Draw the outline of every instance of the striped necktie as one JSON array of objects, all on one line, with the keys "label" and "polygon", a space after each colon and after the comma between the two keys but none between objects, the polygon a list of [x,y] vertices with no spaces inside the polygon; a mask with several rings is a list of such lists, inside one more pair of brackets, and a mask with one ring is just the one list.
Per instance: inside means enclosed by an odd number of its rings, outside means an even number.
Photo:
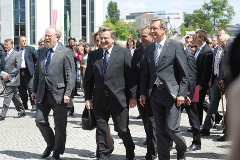
[{"label": "striped necktie", "polygon": [[215,56],[214,69],[214,75],[219,75],[219,68],[220,56],[222,51],[223,50],[219,47]]},{"label": "striped necktie", "polygon": [[[162,49],[162,46],[158,43],[156,43],[155,49],[156,47],[154,55],[155,64],[155,67],[157,67],[159,61],[160,53]],[[156,79],[154,83],[154,84],[159,85],[161,82],[159,78],[157,76]]]}]

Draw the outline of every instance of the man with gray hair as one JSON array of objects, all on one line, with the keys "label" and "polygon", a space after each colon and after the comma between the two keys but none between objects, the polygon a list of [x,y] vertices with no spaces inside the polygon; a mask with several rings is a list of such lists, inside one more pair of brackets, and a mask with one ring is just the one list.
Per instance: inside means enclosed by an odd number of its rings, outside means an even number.
[{"label": "man with gray hair", "polygon": [[[67,113],[67,104],[70,103],[70,97],[75,84],[75,67],[73,58],[71,50],[67,48],[60,43],[58,41],[61,35],[60,31],[54,27],[50,27],[46,29],[45,36],[45,47],[39,50],[39,56],[37,64],[33,82],[33,86],[32,99],[36,101],[37,106],[36,117],[36,124],[45,140],[47,143],[47,147],[41,156],[41,158],[47,158],[53,150],[53,159],[58,159],[61,157],[59,155],[64,153],[66,140]],[[53,116],[55,124],[55,135],[50,125],[48,119],[49,114],[52,108],[53,112]]]}]

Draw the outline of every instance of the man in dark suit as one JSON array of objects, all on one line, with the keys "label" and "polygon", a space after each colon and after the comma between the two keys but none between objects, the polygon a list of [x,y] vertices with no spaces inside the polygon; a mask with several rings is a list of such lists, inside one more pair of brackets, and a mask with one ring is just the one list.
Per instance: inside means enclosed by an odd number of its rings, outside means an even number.
[{"label": "man in dark suit", "polygon": [[221,78],[220,74],[224,72],[224,51],[223,47],[225,47],[227,42],[227,39],[225,35],[226,34],[225,30],[222,29],[218,31],[218,40],[219,44],[214,50],[212,67],[211,72],[211,77],[209,85],[210,88],[211,86],[211,94],[210,105],[205,119],[204,124],[201,131],[202,133],[202,135],[210,135],[210,130],[213,126],[214,121],[215,117],[214,115],[217,113],[220,100],[221,100],[221,91],[219,87],[219,83],[221,79]]},{"label": "man in dark suit", "polygon": [[139,91],[140,85],[141,65],[142,63],[144,52],[146,46],[154,41],[151,35],[150,30],[150,25],[144,25],[141,30],[140,33],[141,40],[142,44],[142,46],[134,50],[134,52],[132,60],[132,67],[136,73],[137,75],[137,106],[141,117],[143,122],[146,135],[146,140],[147,150],[146,157],[145,155],[146,160],[151,160],[157,157],[157,148],[156,127],[152,111],[150,104],[149,98],[148,97],[147,102],[144,107],[139,103],[140,93]]},{"label": "man in dark suit", "polygon": [[188,87],[188,70],[187,61],[183,46],[181,43],[171,40],[166,36],[167,28],[167,21],[160,18],[156,18],[151,21],[151,32],[155,41],[146,47],[144,57],[142,68],[140,83],[140,103],[145,106],[146,102],[147,89],[149,82],[153,89],[150,96],[150,101],[156,125],[157,135],[158,157],[163,160],[170,159],[170,145],[171,138],[176,143],[177,155],[177,159],[185,159],[185,152],[187,147],[185,141],[182,136],[180,129],[181,105],[184,104],[185,97],[187,97]]},{"label": "man in dark suit", "polygon": [[[36,117],[36,124],[45,140],[47,143],[47,147],[41,156],[41,158],[47,158],[53,150],[53,159],[59,159],[59,155],[64,153],[66,140],[67,113],[67,104],[70,103],[70,98],[75,82],[75,67],[73,58],[71,50],[67,48],[57,41],[60,39],[61,33],[57,28],[53,27],[46,28],[45,37],[45,47],[39,50],[39,56],[34,77],[33,84],[33,88],[32,99],[36,101],[37,106]],[[53,116],[55,124],[55,135],[49,123],[48,118],[51,108],[53,111]]]},{"label": "man in dark suit", "polygon": [[13,40],[11,39],[6,39],[4,42],[5,50],[6,48],[6,53],[2,55],[0,70],[1,74],[0,78],[4,81],[6,88],[5,86],[3,105],[2,111],[0,115],[0,121],[5,119],[5,118],[10,104],[12,100],[15,106],[15,107],[18,112],[18,115],[14,118],[19,118],[25,116],[25,111],[19,96],[17,93],[17,88],[20,84],[20,75],[19,75],[21,64],[21,56],[18,52],[13,49]]},{"label": "man in dark suit", "polygon": [[136,82],[134,73],[131,67],[131,60],[132,58],[130,53],[128,50],[115,45],[114,46],[115,39],[115,35],[114,31],[108,28],[104,27],[99,29],[99,36],[101,48],[93,52],[89,53],[86,72],[84,79],[84,86],[86,105],[87,109],[93,109],[96,120],[97,121],[96,136],[97,147],[99,152],[99,156],[98,159],[109,159],[110,151],[108,143],[108,122],[110,114],[114,122],[115,130],[123,141],[123,143],[126,149],[126,160],[133,160],[135,156],[134,150],[135,146],[132,139],[128,125],[129,125],[129,112],[128,103],[132,109],[132,107],[136,106]]},{"label": "man in dark suit", "polygon": [[36,106],[35,102],[31,99],[32,88],[33,82],[33,76],[35,72],[35,66],[37,59],[37,52],[34,47],[28,46],[26,44],[27,41],[25,36],[20,36],[18,41],[19,43],[19,44],[15,49],[21,54],[22,58],[22,60],[20,72],[20,84],[18,88],[19,90],[20,96],[21,98],[25,109],[28,109],[28,97],[29,97],[31,104],[32,108],[32,112],[36,110]]},{"label": "man in dark suit", "polygon": [[[192,47],[196,47],[195,41],[193,39],[189,46],[190,47],[185,49],[185,53],[187,58],[188,70],[189,75],[188,84],[188,93],[186,99],[185,97],[186,103],[185,101],[184,107],[188,115],[189,119],[189,123],[190,123],[193,134],[193,139],[192,144],[186,149],[189,151],[193,151],[202,149],[201,148],[200,128],[200,126],[198,112],[197,108],[197,104],[196,102],[192,102],[192,100],[194,96],[196,85],[197,70],[196,65],[196,61],[193,54],[195,50],[192,49]],[[181,35],[177,34],[171,38],[180,42],[183,42],[183,39]],[[195,36],[194,34],[193,37]]]},{"label": "man in dark suit", "polygon": [[[210,81],[212,64],[213,57],[213,53],[211,48],[210,47],[206,42],[207,38],[207,35],[205,31],[203,30],[198,30],[195,32],[195,36],[193,38],[198,48],[194,56],[196,60],[197,72],[197,81],[196,83],[200,90],[199,95],[199,101],[197,104],[200,125],[202,124],[203,114],[203,104],[205,100],[205,97],[209,88],[209,86],[208,86]],[[201,132],[200,130],[200,134],[202,134]]]}]

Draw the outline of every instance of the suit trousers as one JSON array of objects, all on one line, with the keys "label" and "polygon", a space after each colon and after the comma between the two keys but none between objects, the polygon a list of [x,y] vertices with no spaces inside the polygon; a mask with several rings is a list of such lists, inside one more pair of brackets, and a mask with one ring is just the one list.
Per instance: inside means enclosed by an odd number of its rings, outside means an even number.
[{"label": "suit trousers", "polygon": [[217,114],[219,103],[221,99],[221,92],[219,86],[219,79],[220,78],[216,77],[212,85],[211,92],[211,96],[209,108],[204,122],[203,129],[209,130],[213,127],[215,116],[215,114]]},{"label": "suit trousers", "polygon": [[20,71],[20,86],[18,87],[21,99],[24,105],[27,105],[28,101],[28,96],[30,100],[32,106],[36,104],[35,103],[31,98],[33,82],[33,75],[31,75],[28,69],[29,68],[21,68]]},{"label": "suit trousers", "polygon": [[186,106],[185,109],[187,113],[189,118],[189,122],[193,130],[193,139],[192,144],[194,144],[201,145],[200,130],[200,126],[199,117],[198,113],[197,104],[196,102],[193,102],[189,105],[191,106]]},{"label": "suit trousers", "polygon": [[[61,104],[57,104],[50,90],[46,89],[45,90],[44,96],[41,102],[37,104],[36,117],[36,124],[40,131],[47,144],[47,146],[54,146],[54,151],[60,154],[63,154],[65,149],[66,137],[67,117],[67,104],[63,103]],[[55,136],[51,127],[50,126],[48,117],[51,110],[52,108],[53,112],[53,115],[55,127],[54,126],[55,132]]]},{"label": "suit trousers", "polygon": [[146,140],[148,138],[147,135],[147,107],[146,106],[142,106],[139,101],[138,99],[137,101],[137,105],[139,113],[143,122],[144,128],[146,135]]},{"label": "suit trousers", "polygon": [[93,107],[97,125],[96,128],[96,137],[97,149],[99,152],[99,159],[109,159],[110,151],[109,143],[108,126],[108,122],[111,114],[114,124],[114,129],[118,134],[118,135],[123,141],[123,143],[126,149],[126,155],[130,155],[134,152],[135,146],[133,142],[129,128],[129,112],[127,106],[125,107],[119,106],[117,102],[112,98],[108,97],[110,96],[106,96],[101,99],[102,100],[103,100],[105,104],[101,109],[97,109]]},{"label": "suit trousers", "polygon": [[147,130],[147,152],[146,157],[156,157],[157,155],[157,140],[156,125],[153,115],[152,109],[150,104],[150,100],[148,99],[146,103],[146,107],[145,105],[147,112],[147,120],[146,124]]},{"label": "suit trousers", "polygon": [[199,118],[200,127],[202,125],[203,117],[204,104],[206,95],[207,93],[208,87],[203,87],[199,92],[199,102],[197,102],[197,106]]},{"label": "suit trousers", "polygon": [[6,114],[8,110],[9,106],[11,102],[12,100],[13,102],[15,107],[18,112],[24,111],[24,107],[23,106],[20,98],[18,94],[17,93],[17,86],[6,86],[4,93],[3,108],[2,107],[1,117],[6,117]]},{"label": "suit trousers", "polygon": [[170,141],[173,140],[176,144],[176,149],[178,153],[182,153],[186,151],[187,146],[185,141],[180,131],[181,108],[182,107],[177,107],[175,104],[175,100],[171,95],[166,88],[159,89],[155,87],[152,91],[150,98],[150,101],[156,125],[157,138],[158,154],[159,160],[170,160]]}]

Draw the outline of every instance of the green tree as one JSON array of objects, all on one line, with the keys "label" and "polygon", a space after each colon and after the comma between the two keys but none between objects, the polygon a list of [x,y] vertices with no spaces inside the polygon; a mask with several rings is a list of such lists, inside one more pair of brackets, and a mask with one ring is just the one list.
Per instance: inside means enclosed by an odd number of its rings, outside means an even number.
[{"label": "green tree", "polygon": [[112,0],[108,3],[107,12],[107,17],[105,18],[110,18],[110,20],[112,24],[116,24],[120,19],[120,10],[118,8],[117,2],[113,2]]},{"label": "green tree", "polygon": [[126,40],[128,39],[130,34],[128,29],[128,25],[122,20],[121,20],[117,22],[115,26],[116,39],[117,38],[119,40]]},{"label": "green tree", "polygon": [[226,28],[226,25],[231,22],[232,19],[235,13],[233,7],[230,5],[229,5],[227,0],[210,0],[210,2],[208,3],[204,3],[202,7],[200,9],[194,10],[192,14],[185,14],[184,19],[184,23],[183,23],[186,28],[186,31],[188,31],[192,29],[194,30],[199,29],[203,29],[207,31],[209,33],[214,33],[215,31],[216,30],[220,28]]},{"label": "green tree", "polygon": [[212,0],[208,3],[204,3],[203,7],[202,5],[203,11],[208,17],[209,17],[212,24],[215,30],[215,26],[217,28],[225,28],[227,24],[229,24],[233,18],[234,14],[235,16],[234,8],[230,5],[228,4],[228,0]]},{"label": "green tree", "polygon": [[141,27],[137,25],[135,24],[137,23],[131,23],[133,22],[127,24],[129,33],[130,33],[129,37],[132,37],[134,39],[138,39],[140,36],[140,31]]},{"label": "green tree", "polygon": [[119,40],[127,40],[127,37],[128,39],[130,35],[128,26],[123,20],[119,20],[116,24],[113,24],[110,19],[111,18],[107,18],[105,22],[104,20],[103,26],[107,27],[113,30],[114,30],[114,31],[116,35],[116,39]]}]

